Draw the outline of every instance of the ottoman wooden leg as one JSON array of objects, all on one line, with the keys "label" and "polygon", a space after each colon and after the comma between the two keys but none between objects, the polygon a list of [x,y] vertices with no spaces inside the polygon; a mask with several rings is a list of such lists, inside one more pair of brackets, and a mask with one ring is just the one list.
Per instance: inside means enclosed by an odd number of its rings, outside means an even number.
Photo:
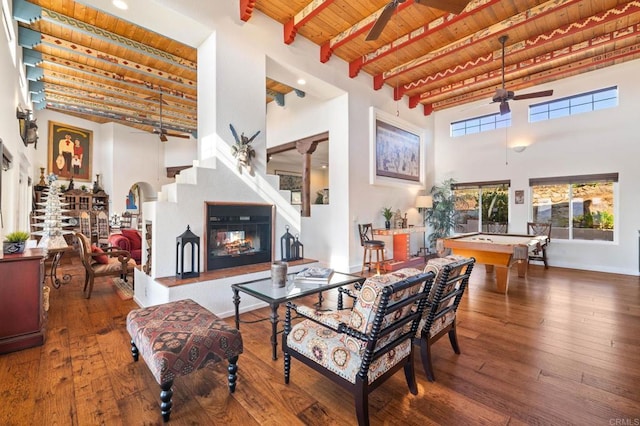
[{"label": "ottoman wooden leg", "polygon": [[234,393],[235,392],[237,377],[237,372],[238,368],[237,363],[239,357],[237,356],[228,359],[229,363],[228,370],[228,385],[230,393]]},{"label": "ottoman wooden leg", "polygon": [[161,385],[161,390],[160,395],[161,403],[160,405],[162,417],[164,422],[168,422],[170,417],[172,405],[172,401],[173,389],[172,391],[173,380],[168,382]]},{"label": "ottoman wooden leg", "polygon": [[131,341],[131,351],[133,358],[134,361],[137,362],[139,358],[139,351],[133,339]]}]

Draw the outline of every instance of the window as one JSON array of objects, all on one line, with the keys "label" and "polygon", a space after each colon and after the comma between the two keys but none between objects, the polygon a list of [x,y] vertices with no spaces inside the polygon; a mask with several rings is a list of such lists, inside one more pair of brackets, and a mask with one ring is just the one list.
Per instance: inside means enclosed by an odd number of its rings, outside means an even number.
[{"label": "window", "polygon": [[607,88],[580,94],[548,102],[540,103],[529,106],[529,122],[534,122],[548,120],[593,111],[614,107],[618,105],[618,93],[617,86]]},{"label": "window", "polygon": [[[509,181],[496,181],[492,182],[467,183],[454,184],[454,195],[456,198],[456,211],[457,215],[455,232],[508,232],[507,226],[509,214]],[[497,223],[504,224],[504,228],[500,229],[492,228]]]},{"label": "window", "polygon": [[532,220],[536,222],[552,222],[552,238],[572,240],[590,240],[613,241],[615,225],[613,212],[614,212],[616,188],[618,179],[618,173],[576,176],[554,178],[529,179],[532,193]]},{"label": "window", "polygon": [[511,126],[511,113],[502,115],[498,113],[484,116],[472,118],[452,123],[450,126],[450,137],[456,137],[498,129]]}]

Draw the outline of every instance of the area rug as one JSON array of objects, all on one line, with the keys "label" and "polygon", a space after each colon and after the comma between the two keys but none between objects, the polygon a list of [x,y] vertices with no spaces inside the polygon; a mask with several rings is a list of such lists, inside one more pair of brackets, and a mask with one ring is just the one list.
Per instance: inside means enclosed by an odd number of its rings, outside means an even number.
[{"label": "area rug", "polygon": [[113,278],[113,287],[119,297],[123,300],[128,300],[132,299],[134,295],[134,290],[133,292],[131,277],[126,282],[119,278]]}]

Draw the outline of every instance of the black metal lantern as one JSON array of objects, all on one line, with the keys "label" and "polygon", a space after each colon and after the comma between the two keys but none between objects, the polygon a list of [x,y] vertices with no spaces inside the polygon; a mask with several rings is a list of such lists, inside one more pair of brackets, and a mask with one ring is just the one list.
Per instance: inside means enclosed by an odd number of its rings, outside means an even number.
[{"label": "black metal lantern", "polygon": [[293,260],[292,253],[292,245],[294,240],[294,236],[289,232],[289,226],[285,226],[286,232],[281,238],[281,260],[286,261]]},{"label": "black metal lantern", "polygon": [[299,237],[296,233],[295,240],[292,245],[292,252],[293,260],[303,259],[304,257],[303,248],[303,244],[299,241]]},{"label": "black metal lantern", "polygon": [[[188,224],[186,231],[176,238],[176,276],[181,279],[199,276],[200,262],[200,238],[191,231]],[[184,263],[185,259],[185,250],[188,244],[191,246],[191,267],[189,271],[185,271],[185,267]],[[194,266],[197,258],[197,268]]]}]

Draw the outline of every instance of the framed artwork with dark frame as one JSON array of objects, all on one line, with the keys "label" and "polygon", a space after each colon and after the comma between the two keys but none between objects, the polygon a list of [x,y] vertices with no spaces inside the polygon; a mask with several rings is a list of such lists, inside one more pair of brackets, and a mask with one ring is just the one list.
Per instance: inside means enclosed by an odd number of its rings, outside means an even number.
[{"label": "framed artwork with dark frame", "polygon": [[393,185],[423,187],[425,183],[424,161],[425,157],[423,143],[422,130],[391,115],[371,107],[370,114],[371,135],[370,140],[370,183],[376,185]]},{"label": "framed artwork with dark frame", "polygon": [[49,121],[48,140],[48,169],[50,173],[56,174],[58,178],[68,180],[72,177],[77,181],[91,181],[93,131],[60,123]]},{"label": "framed artwork with dark frame", "polygon": [[282,190],[300,191],[302,188],[302,174],[297,172],[285,171],[279,170],[275,170],[275,174],[280,177],[279,189]]},{"label": "framed artwork with dark frame", "polygon": [[515,190],[514,193],[514,200],[515,204],[524,204],[524,190]]},{"label": "framed artwork with dark frame", "polygon": [[291,204],[294,205],[301,205],[302,203],[301,194],[302,196],[301,191],[291,191]]}]

